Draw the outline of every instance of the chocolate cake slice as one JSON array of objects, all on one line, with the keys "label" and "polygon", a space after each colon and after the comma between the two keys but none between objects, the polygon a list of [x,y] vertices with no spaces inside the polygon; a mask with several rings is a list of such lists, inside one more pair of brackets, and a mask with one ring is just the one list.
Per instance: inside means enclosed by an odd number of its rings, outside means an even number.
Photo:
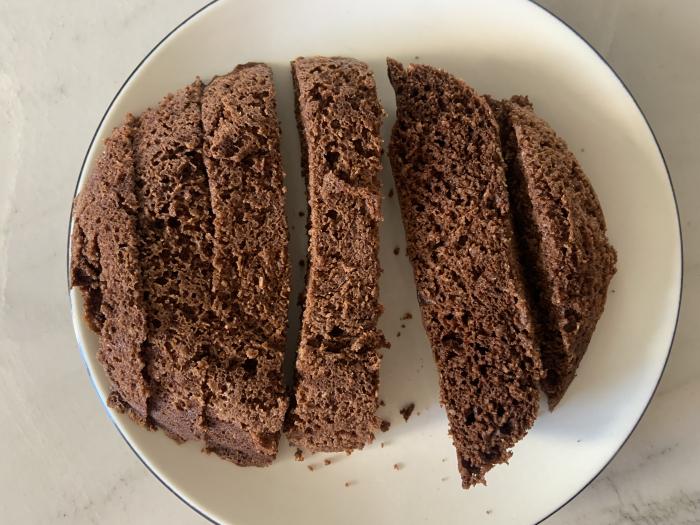
[{"label": "chocolate cake slice", "polygon": [[207,446],[212,450],[241,464],[267,464],[276,456],[278,440],[288,405],[288,398],[283,383],[282,369],[286,339],[290,278],[284,180],[280,152],[280,134],[271,69],[263,64],[247,64],[238,67],[230,74],[214,79],[204,90],[202,108],[204,135],[204,162],[208,175],[214,231],[212,262],[212,309],[221,326],[212,341],[218,356],[209,369],[206,388],[210,396],[205,412]]},{"label": "chocolate cake slice", "polygon": [[210,353],[211,295],[212,270],[210,260],[213,234],[208,182],[202,159],[201,97],[203,85],[199,81],[167,97],[156,107],[145,111],[137,120],[133,145],[136,184],[138,232],[138,251],[142,274],[143,294],[146,308],[148,336],[143,346],[151,392],[148,404],[148,417],[177,440],[204,439],[205,382],[210,362],[216,358]]},{"label": "chocolate cake slice", "polygon": [[309,255],[306,296],[296,368],[295,404],[289,416],[287,433],[291,443],[311,451],[348,451],[362,447],[372,440],[381,423],[377,416],[380,348],[387,344],[377,327],[377,321],[382,309],[378,300],[378,278],[381,270],[378,259],[378,227],[381,220],[380,200],[381,140],[379,134],[383,111],[378,101],[374,79],[368,65],[352,59],[313,57],[293,60],[292,71],[297,97],[297,116],[302,145],[303,171],[306,177],[310,208]]},{"label": "chocolate cake slice", "polygon": [[390,143],[390,157],[407,237],[407,253],[412,263],[421,311],[439,372],[441,400],[446,409],[464,488],[484,481],[485,473],[497,463],[505,462],[511,455],[510,448],[527,433],[536,418],[539,402],[538,382],[542,374],[540,359],[533,342],[534,330],[528,307],[514,239],[504,165],[501,154],[497,123],[487,102],[463,82],[441,70],[423,65],[412,65],[404,69],[398,62],[388,59],[389,78],[396,92],[397,116]]},{"label": "chocolate cake slice", "polygon": [[274,458],[288,400],[281,380],[289,289],[288,242],[279,149],[279,134],[270,69],[265,65],[247,64],[205,86],[199,81],[163,99],[160,104],[120,127],[107,142],[106,152],[77,201],[73,239],[73,285],[79,286],[86,298],[88,318],[100,334],[100,355],[112,384],[114,405],[138,414],[144,423],[156,424],[177,440],[201,439],[209,449],[241,465],[266,465]]},{"label": "chocolate cake slice", "polygon": [[500,120],[503,152],[508,165],[507,176],[523,267],[528,269],[529,292],[537,325],[537,333],[542,362],[546,373],[542,386],[548,396],[550,407],[554,407],[564,395],[587,348],[596,325],[603,311],[609,283],[615,272],[616,253],[607,240],[605,219],[595,193],[579,164],[564,142],[545,121],[537,116],[527,98],[517,96],[501,102],[489,100]]},{"label": "chocolate cake slice", "polygon": [[138,208],[135,192],[135,177],[132,147],[136,122],[130,116],[123,125],[115,129],[107,141],[94,171],[87,180],[75,203],[74,214],[75,219],[71,239],[71,283],[81,290],[84,301],[84,313],[89,326],[100,335],[97,356],[113,386],[113,393],[109,400],[113,406],[119,406],[142,424],[147,423],[147,403],[150,393],[149,383],[145,373],[143,346],[147,336],[145,307],[143,303],[136,216]]}]

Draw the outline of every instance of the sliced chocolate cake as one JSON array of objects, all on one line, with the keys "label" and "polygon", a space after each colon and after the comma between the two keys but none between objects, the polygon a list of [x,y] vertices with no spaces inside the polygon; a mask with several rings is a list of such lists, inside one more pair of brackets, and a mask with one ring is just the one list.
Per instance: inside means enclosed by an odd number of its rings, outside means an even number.
[{"label": "sliced chocolate cake", "polygon": [[135,194],[135,174],[133,152],[135,120],[129,116],[124,124],[115,130],[107,140],[95,168],[75,202],[71,247],[71,283],[81,290],[85,305],[85,317],[91,328],[100,334],[97,356],[113,386],[113,393],[109,400],[112,405],[121,407],[142,424],[147,423],[147,403],[150,393],[150,387],[145,372],[143,348],[147,336],[146,319],[138,246],[137,223],[138,204]]},{"label": "sliced chocolate cake", "polygon": [[546,373],[542,386],[549,398],[550,407],[554,407],[565,393],[586,350],[597,322],[603,312],[609,283],[615,272],[616,253],[607,240],[605,220],[595,192],[574,156],[565,143],[548,124],[533,112],[533,107],[525,97],[515,97],[501,102],[489,100],[500,120],[503,153],[508,165],[507,176],[523,267],[528,269],[529,292],[535,318],[542,362]]},{"label": "sliced chocolate cake", "polygon": [[378,300],[378,278],[381,270],[378,259],[378,227],[381,220],[379,174],[382,148],[379,132],[383,111],[378,101],[374,79],[367,65],[353,59],[313,57],[296,59],[291,65],[297,98],[297,115],[302,145],[303,171],[307,179],[308,200],[310,205],[309,256],[306,296],[296,368],[295,403],[288,419],[288,437],[293,444],[311,451],[347,451],[362,447],[372,440],[381,423],[377,417],[380,350],[386,343],[376,324],[382,309]]},{"label": "sliced chocolate cake", "polygon": [[214,232],[212,263],[212,309],[222,326],[212,342],[218,355],[208,372],[207,389],[211,397],[206,407],[207,443],[211,449],[242,464],[263,464],[274,458],[288,403],[283,383],[282,368],[286,338],[290,282],[288,254],[288,231],[285,210],[284,173],[281,166],[280,135],[271,70],[265,64],[247,64],[236,68],[231,74],[214,79],[204,90],[202,108],[204,132],[204,160],[209,182]]},{"label": "sliced chocolate cake", "polygon": [[152,390],[148,405],[148,417],[176,438],[184,440],[203,438],[206,373],[213,355],[208,351],[208,323],[211,310],[211,265],[209,258],[212,248],[212,227],[208,182],[202,159],[201,97],[203,86],[199,81],[165,98],[158,106],[143,113],[137,120],[133,148],[136,173],[136,193],[139,205],[137,212],[139,242],[138,246],[149,333],[143,346],[146,362],[146,369]]},{"label": "sliced chocolate cake", "polygon": [[421,312],[439,371],[441,399],[446,409],[464,488],[484,481],[484,475],[493,465],[506,461],[511,455],[510,448],[527,433],[536,418],[539,402],[538,382],[542,374],[540,359],[533,342],[534,330],[527,302],[514,239],[504,165],[499,142],[498,127],[488,103],[463,82],[440,70],[425,65],[412,65],[404,69],[398,62],[388,59],[389,78],[396,92],[397,114],[390,145],[390,157],[407,237],[407,252],[413,266]]},{"label": "sliced chocolate cake", "polygon": [[176,440],[202,439],[207,448],[241,465],[265,465],[274,458],[288,400],[281,380],[289,289],[288,242],[279,149],[279,134],[270,69],[265,65],[248,64],[214,80],[206,89],[199,81],[173,94],[114,132],[97,167],[77,199],[73,234],[72,283],[81,288],[87,304],[86,317],[100,334],[100,356],[113,387],[112,403],[137,415],[143,422],[161,427]]}]

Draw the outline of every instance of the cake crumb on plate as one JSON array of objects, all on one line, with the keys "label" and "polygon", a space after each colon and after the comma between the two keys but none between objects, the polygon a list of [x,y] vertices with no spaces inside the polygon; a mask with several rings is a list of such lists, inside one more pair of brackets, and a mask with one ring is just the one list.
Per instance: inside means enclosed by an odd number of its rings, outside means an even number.
[{"label": "cake crumb on plate", "polygon": [[408,421],[415,407],[415,403],[410,403],[403,407],[400,411],[400,412],[403,417],[405,421]]}]

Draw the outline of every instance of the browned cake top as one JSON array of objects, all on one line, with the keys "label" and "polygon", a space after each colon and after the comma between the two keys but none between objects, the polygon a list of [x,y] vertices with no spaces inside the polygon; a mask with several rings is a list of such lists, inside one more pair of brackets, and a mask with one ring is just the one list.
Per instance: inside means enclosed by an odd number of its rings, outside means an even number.
[{"label": "browned cake top", "polygon": [[290,438],[297,443],[314,450],[342,450],[360,447],[371,439],[379,424],[376,417],[379,356],[377,349],[385,343],[376,325],[380,311],[377,282],[380,271],[378,257],[378,225],[381,218],[379,181],[377,175],[381,168],[381,141],[379,133],[383,111],[378,101],[373,77],[367,65],[352,59],[315,57],[296,59],[292,66],[297,95],[297,108],[310,208],[308,284],[297,364],[296,406],[290,421]]},{"label": "browned cake top", "polygon": [[577,367],[587,347],[596,324],[603,311],[609,282],[615,271],[616,253],[607,241],[605,221],[600,205],[593,189],[573,154],[547,123],[536,115],[526,97],[514,97],[509,101],[491,102],[501,117],[504,152],[510,166],[508,175],[516,221],[521,240],[521,250],[524,266],[529,269],[530,291],[537,318],[543,364],[546,370],[543,386],[553,407],[558,402],[573,378]]},{"label": "browned cake top", "polygon": [[537,382],[541,374],[539,358],[533,346],[533,325],[528,310],[514,244],[504,166],[500,151],[498,128],[488,104],[464,83],[445,72],[428,66],[412,65],[405,69],[397,62],[389,59],[389,75],[397,96],[397,121],[393,129],[390,156],[399,195],[408,244],[407,251],[413,265],[423,319],[440,372],[441,397],[446,409],[465,487],[484,481],[484,475],[494,464],[508,460],[511,454],[509,448],[525,435],[536,417],[539,401]]}]

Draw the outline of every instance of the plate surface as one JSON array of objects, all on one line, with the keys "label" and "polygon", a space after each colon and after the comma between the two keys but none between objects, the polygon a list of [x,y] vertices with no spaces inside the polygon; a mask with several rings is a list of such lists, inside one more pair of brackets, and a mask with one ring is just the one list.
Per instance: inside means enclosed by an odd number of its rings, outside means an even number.
[{"label": "plate surface", "polygon": [[[681,250],[676,208],[664,160],[641,112],[617,77],[590,47],[562,23],[536,5],[523,1],[383,1],[358,0],[332,4],[322,1],[244,0],[217,2],[198,13],[165,39],[134,72],[111,105],[88,151],[78,188],[91,170],[105,138],[128,112],[138,113],[199,76],[205,81],[246,61],[265,61],[273,67],[282,124],[294,279],[293,300],[301,289],[304,273],[298,262],[305,254],[304,219],[298,213],[306,208],[300,169],[289,60],[300,55],[345,55],[367,61],[375,72],[380,98],[388,114],[383,129],[385,141],[394,120],[394,96],[386,75],[385,56],[439,66],[460,77],[480,91],[501,97],[528,93],[537,111],[565,138],[594,185],[607,218],[610,238],[619,255],[618,273],[612,281],[606,309],[573,384],[553,414],[544,408],[529,435],[515,447],[511,464],[498,466],[487,475],[488,485],[462,491],[444,413],[438,403],[437,376],[419,314],[396,197],[383,199],[384,222],[381,231],[381,297],[386,309],[380,324],[392,343],[383,360],[380,415],[393,424],[363,451],[352,454],[316,455],[299,464],[283,437],[277,461],[269,469],[243,468],[201,453],[199,443],[176,444],[160,432],[149,432],[107,408],[118,429],[145,464],[184,501],[214,521],[238,524],[271,523],[442,523],[535,523],[567,502],[606,465],[636,425],[658,383],[674,334],[681,287]],[[82,321],[82,303],[74,290],[71,294],[75,330],[88,370],[103,402],[109,385],[96,358],[96,338]],[[398,410],[410,401],[417,405],[413,416],[405,423]],[[394,185],[386,162],[382,175],[385,197]],[[293,349],[298,323],[294,306],[289,349]],[[400,319],[408,311],[414,318]]]}]

